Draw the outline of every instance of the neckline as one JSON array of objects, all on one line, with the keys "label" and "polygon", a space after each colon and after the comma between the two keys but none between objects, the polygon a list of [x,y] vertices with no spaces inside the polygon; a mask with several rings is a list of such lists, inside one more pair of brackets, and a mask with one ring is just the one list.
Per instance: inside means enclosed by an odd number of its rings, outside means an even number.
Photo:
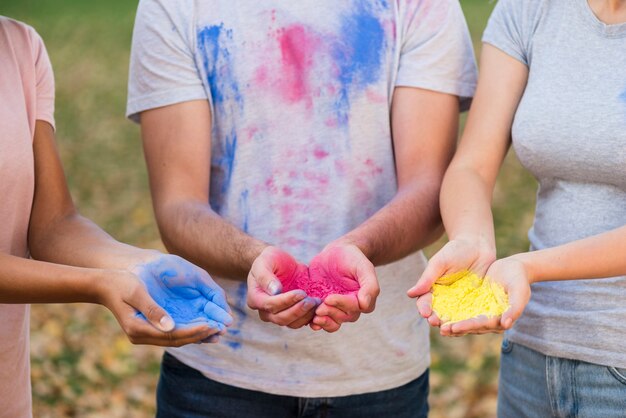
[{"label": "neckline", "polygon": [[609,38],[618,38],[626,36],[626,22],[615,24],[606,24],[597,17],[587,0],[578,0],[579,5],[580,5],[585,19],[594,29],[599,35]]}]

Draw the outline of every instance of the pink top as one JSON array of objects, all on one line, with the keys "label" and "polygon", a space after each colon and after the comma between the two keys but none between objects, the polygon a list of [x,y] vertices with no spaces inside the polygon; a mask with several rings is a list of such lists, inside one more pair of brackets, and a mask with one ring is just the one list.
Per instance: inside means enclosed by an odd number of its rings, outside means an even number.
[{"label": "pink top", "polygon": [[[0,16],[0,223],[0,252],[16,256],[28,257],[27,235],[34,190],[34,165],[32,144],[36,120],[42,120],[54,125],[54,80],[51,65],[43,42],[34,29],[22,23]],[[32,417],[29,354],[29,305],[0,305],[0,418]]]}]

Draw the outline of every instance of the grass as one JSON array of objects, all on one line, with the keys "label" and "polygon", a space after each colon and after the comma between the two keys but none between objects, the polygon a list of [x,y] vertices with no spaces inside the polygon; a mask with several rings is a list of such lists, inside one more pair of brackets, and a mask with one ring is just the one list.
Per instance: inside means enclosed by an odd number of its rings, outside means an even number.
[{"label": "grass", "polygon": [[[106,2],[91,2],[75,0],[6,0],[0,7],[0,13],[27,22],[36,28],[45,41],[54,67],[57,85],[57,139],[72,193],[82,213],[95,221],[118,239],[140,246],[162,248],[153,218],[138,128],[124,118],[129,49],[136,3],[128,0],[110,0]],[[33,306],[32,333],[33,391],[36,417],[145,417],[154,415],[154,396],[160,352],[157,348],[131,346],[110,314],[101,307],[84,305]],[[443,339],[432,333],[431,417],[494,417],[500,337],[496,336],[469,337],[458,339]],[[526,232],[532,220],[535,183],[520,167],[512,153],[507,157],[494,196],[494,209],[499,256],[526,250],[527,246]],[[495,2],[487,0],[461,0],[477,52],[480,46],[480,36]],[[431,255],[443,244],[441,240],[426,251]]]}]

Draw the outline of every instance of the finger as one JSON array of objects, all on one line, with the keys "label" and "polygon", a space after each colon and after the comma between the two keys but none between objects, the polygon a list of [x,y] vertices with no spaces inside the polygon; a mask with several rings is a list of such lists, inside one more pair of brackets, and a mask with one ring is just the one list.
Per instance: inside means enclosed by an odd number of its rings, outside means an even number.
[{"label": "finger", "polygon": [[[332,294],[325,298],[323,303],[318,307],[318,311],[321,310],[323,311],[331,307],[341,310],[345,315],[350,316],[361,311],[360,303],[358,299],[352,294],[348,295]],[[323,313],[318,313],[318,315],[322,316],[326,315]]]},{"label": "finger", "polygon": [[291,307],[276,314],[270,314],[268,317],[269,321],[278,325],[285,326],[290,324],[304,317],[309,316],[312,311],[314,314],[318,301],[313,298],[306,298]]},{"label": "finger", "polygon": [[269,295],[278,295],[282,290],[282,285],[279,279],[278,279],[271,268],[267,265],[268,261],[264,259],[257,259],[253,264],[250,274],[252,277],[256,287],[263,290]]},{"label": "finger", "polygon": [[205,278],[199,286],[200,293],[213,303],[221,308],[230,314],[231,313],[231,309],[227,302],[226,297],[224,292],[212,279],[207,279],[211,281],[207,283]]},{"label": "finger", "polygon": [[417,298],[416,304],[418,311],[422,317],[426,318],[430,317],[433,313],[432,306],[432,302],[433,296],[431,292],[422,295]]},{"label": "finger", "polygon": [[467,320],[458,322],[451,325],[451,334],[462,334],[475,333],[479,331],[483,331],[490,332],[499,329],[500,321],[500,317],[494,317],[488,318],[485,316],[481,316]]},{"label": "finger", "polygon": [[314,308],[310,310],[302,317],[289,324],[288,327],[293,329],[297,329],[305,326],[311,324],[312,321],[316,314],[315,311],[315,306]]},{"label": "finger", "polygon": [[132,293],[131,297],[125,302],[144,316],[149,323],[157,329],[163,332],[167,332],[172,331],[175,327],[175,322],[171,317],[162,307],[158,305],[143,286],[138,286],[138,290]]},{"label": "finger", "polygon": [[374,266],[369,262],[363,264],[358,270],[357,275],[360,287],[357,294],[359,309],[361,312],[370,313],[375,309],[376,300],[380,292],[380,288],[378,282]]},{"label": "finger", "polygon": [[427,318],[427,320],[430,326],[435,327],[439,327],[442,325],[442,321],[441,320],[436,314],[433,314]]},{"label": "finger", "polygon": [[218,334],[214,334],[198,342],[198,344],[215,343],[219,342],[219,336]]},{"label": "finger", "polygon": [[520,317],[524,310],[528,300],[521,292],[514,291],[510,291],[508,296],[509,298],[509,303],[510,307],[503,313],[501,320],[501,325],[503,329],[510,329],[515,321]]},{"label": "finger", "polygon": [[320,331],[322,329],[321,326],[318,325],[313,323],[312,321],[310,324],[309,322],[309,327],[314,331]]},{"label": "finger", "polygon": [[431,258],[416,284],[407,291],[407,295],[412,298],[420,296],[430,292],[432,286],[439,277],[443,276],[446,270],[445,266],[438,260],[441,258],[436,255]]},{"label": "finger", "polygon": [[223,324],[228,326],[233,323],[233,319],[231,315],[220,306],[208,300],[204,307],[204,312],[207,317],[215,321]]},{"label": "finger", "polygon": [[330,333],[335,332],[339,329],[341,325],[335,322],[332,318],[325,316],[324,317],[316,316],[313,320],[314,324],[319,326],[322,329]]},{"label": "finger", "polygon": [[200,341],[218,333],[219,329],[210,327],[206,324],[199,325],[180,328],[170,332],[162,332],[157,330],[152,326],[146,322],[138,318],[130,321],[125,328],[130,341],[134,344],[148,344],[162,346],[179,346]]},{"label": "finger", "polygon": [[249,304],[250,308],[265,311],[272,314],[276,314],[291,307],[305,298],[307,293],[302,290],[297,289],[286,293],[272,296],[260,290],[253,291],[253,295],[249,293]]},{"label": "finger", "polygon": [[358,319],[360,315],[358,311],[348,314],[341,310],[332,306],[326,305],[324,302],[315,312],[316,315],[322,317],[330,317],[334,321],[339,324],[346,322],[354,322]]}]

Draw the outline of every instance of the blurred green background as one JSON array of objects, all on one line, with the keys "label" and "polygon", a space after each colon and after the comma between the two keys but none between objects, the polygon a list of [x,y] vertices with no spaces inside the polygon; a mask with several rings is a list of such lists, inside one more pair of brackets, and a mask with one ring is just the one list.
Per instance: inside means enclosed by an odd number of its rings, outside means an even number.
[{"label": "blurred green background", "polygon": [[[136,1],[112,0],[97,2],[74,0],[0,0],[0,14],[21,20],[35,27],[44,39],[55,70],[57,95],[56,110],[58,144],[74,198],[83,214],[94,220],[118,239],[143,247],[163,248],[153,218],[138,127],[124,119],[129,52]],[[34,409],[35,417],[146,417],[154,415],[154,396],[161,352],[158,348],[131,345],[105,308],[87,305],[33,306],[31,343]],[[443,339],[433,332],[431,386],[431,417],[494,417],[495,413],[500,336],[489,336]],[[494,211],[500,256],[526,250],[527,246],[526,232],[531,223],[535,189],[535,181],[522,170],[513,155],[508,155],[494,195]],[[478,54],[480,49],[480,36],[495,2],[488,0],[461,0]],[[430,255],[446,241],[442,240],[426,250]]]}]

